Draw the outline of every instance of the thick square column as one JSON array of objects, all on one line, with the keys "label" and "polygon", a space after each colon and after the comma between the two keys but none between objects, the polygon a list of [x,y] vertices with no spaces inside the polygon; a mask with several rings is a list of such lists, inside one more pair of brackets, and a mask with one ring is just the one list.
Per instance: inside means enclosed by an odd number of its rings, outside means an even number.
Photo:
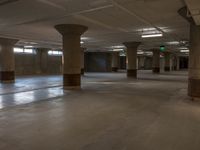
[{"label": "thick square column", "polygon": [[14,51],[13,52],[14,45],[19,41],[15,39],[1,38],[0,39],[0,81],[3,83],[13,83],[15,80],[15,66]]},{"label": "thick square column", "polygon": [[123,44],[126,46],[127,50],[127,58],[126,56],[128,64],[127,65],[127,77],[137,78],[137,50],[138,46],[142,43],[140,42],[124,42]]},{"label": "thick square column", "polygon": [[63,24],[59,25],[56,25],[55,27],[59,33],[61,33],[63,37],[63,54],[64,58],[63,75],[63,88],[67,90],[80,89],[81,85],[81,53],[82,49],[80,46],[80,38],[83,33],[89,29],[86,27],[81,25],[71,24]]}]

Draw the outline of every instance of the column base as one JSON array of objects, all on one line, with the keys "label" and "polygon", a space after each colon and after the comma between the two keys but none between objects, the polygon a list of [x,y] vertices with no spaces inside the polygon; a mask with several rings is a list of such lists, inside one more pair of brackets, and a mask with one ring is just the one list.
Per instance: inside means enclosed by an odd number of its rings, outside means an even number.
[{"label": "column base", "polygon": [[15,81],[15,72],[13,71],[1,71],[0,74],[0,81],[3,83],[14,83]]},{"label": "column base", "polygon": [[166,67],[163,69],[167,72],[171,71],[170,70],[170,67]]},{"label": "column base", "polygon": [[160,73],[160,68],[158,67],[154,67],[152,71],[154,72],[152,73]]},{"label": "column base", "polygon": [[127,77],[137,78],[137,69],[128,69],[127,72]]},{"label": "column base", "polygon": [[112,72],[117,72],[118,71],[118,67],[112,67]]},{"label": "column base", "polygon": [[81,75],[79,74],[64,74],[63,77],[63,88],[66,90],[77,90],[81,88],[80,86],[81,84]]},{"label": "column base", "polygon": [[200,79],[196,79],[190,78],[188,82],[188,95],[194,98],[197,97],[195,98],[200,98]]},{"label": "column base", "polygon": [[85,68],[81,68],[81,75],[84,75],[85,70],[83,69]]}]

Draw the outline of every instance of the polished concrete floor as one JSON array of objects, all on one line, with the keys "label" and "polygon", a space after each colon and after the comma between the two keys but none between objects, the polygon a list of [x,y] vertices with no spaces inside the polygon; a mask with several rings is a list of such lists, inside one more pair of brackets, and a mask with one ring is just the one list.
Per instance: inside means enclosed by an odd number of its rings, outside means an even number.
[{"label": "polished concrete floor", "polygon": [[125,73],[90,73],[82,77],[83,82],[81,91],[63,91],[61,86],[62,84],[62,76],[56,76],[28,77],[18,78],[16,84],[4,85],[0,85],[0,150],[200,150],[200,105],[199,101],[192,102],[187,95],[187,72],[179,71],[157,75],[153,74],[149,71],[139,71],[138,80],[131,79],[127,79]]}]

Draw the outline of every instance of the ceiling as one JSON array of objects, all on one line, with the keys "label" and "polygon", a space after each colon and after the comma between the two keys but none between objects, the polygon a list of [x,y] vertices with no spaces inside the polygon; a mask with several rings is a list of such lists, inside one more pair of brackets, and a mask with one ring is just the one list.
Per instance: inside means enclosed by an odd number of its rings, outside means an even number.
[{"label": "ceiling", "polygon": [[[189,41],[189,23],[181,17],[177,12],[181,7],[185,6],[184,0],[55,0],[2,0],[2,3],[0,0],[0,36],[3,37],[16,38],[20,39],[19,45],[34,45],[35,47],[62,48],[62,37],[54,28],[55,25],[64,23],[69,24],[79,24],[88,26],[89,30],[82,36],[83,46],[88,48],[89,50],[102,51],[109,50],[123,45],[121,43],[129,41],[141,41],[142,43],[139,49],[148,50],[153,48],[157,48],[161,45],[166,45],[167,49],[174,50],[178,47],[183,46],[184,42],[179,41]],[[142,39],[141,35],[146,32],[155,32],[155,30],[163,33],[164,36],[160,38],[150,38]],[[190,1],[196,1],[196,3],[200,4],[200,0],[187,0]]]},{"label": "ceiling", "polygon": [[190,14],[187,14],[192,16],[194,20],[197,25],[200,25],[200,1],[198,0],[185,0],[185,1],[190,12]]}]

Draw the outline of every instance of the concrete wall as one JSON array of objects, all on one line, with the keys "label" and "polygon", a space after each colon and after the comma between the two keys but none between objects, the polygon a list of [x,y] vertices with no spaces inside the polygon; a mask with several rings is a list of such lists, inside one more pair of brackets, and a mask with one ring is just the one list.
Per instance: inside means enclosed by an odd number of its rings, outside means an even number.
[{"label": "concrete wall", "polygon": [[85,71],[88,72],[110,72],[112,71],[111,66],[111,61],[112,57],[111,53],[107,52],[86,52],[85,55]]},{"label": "concrete wall", "polygon": [[37,51],[37,53],[35,54],[17,53],[15,53],[15,71],[16,75],[28,75],[45,74],[61,74],[62,72],[62,57],[60,56],[54,56],[48,55],[47,51]]}]

